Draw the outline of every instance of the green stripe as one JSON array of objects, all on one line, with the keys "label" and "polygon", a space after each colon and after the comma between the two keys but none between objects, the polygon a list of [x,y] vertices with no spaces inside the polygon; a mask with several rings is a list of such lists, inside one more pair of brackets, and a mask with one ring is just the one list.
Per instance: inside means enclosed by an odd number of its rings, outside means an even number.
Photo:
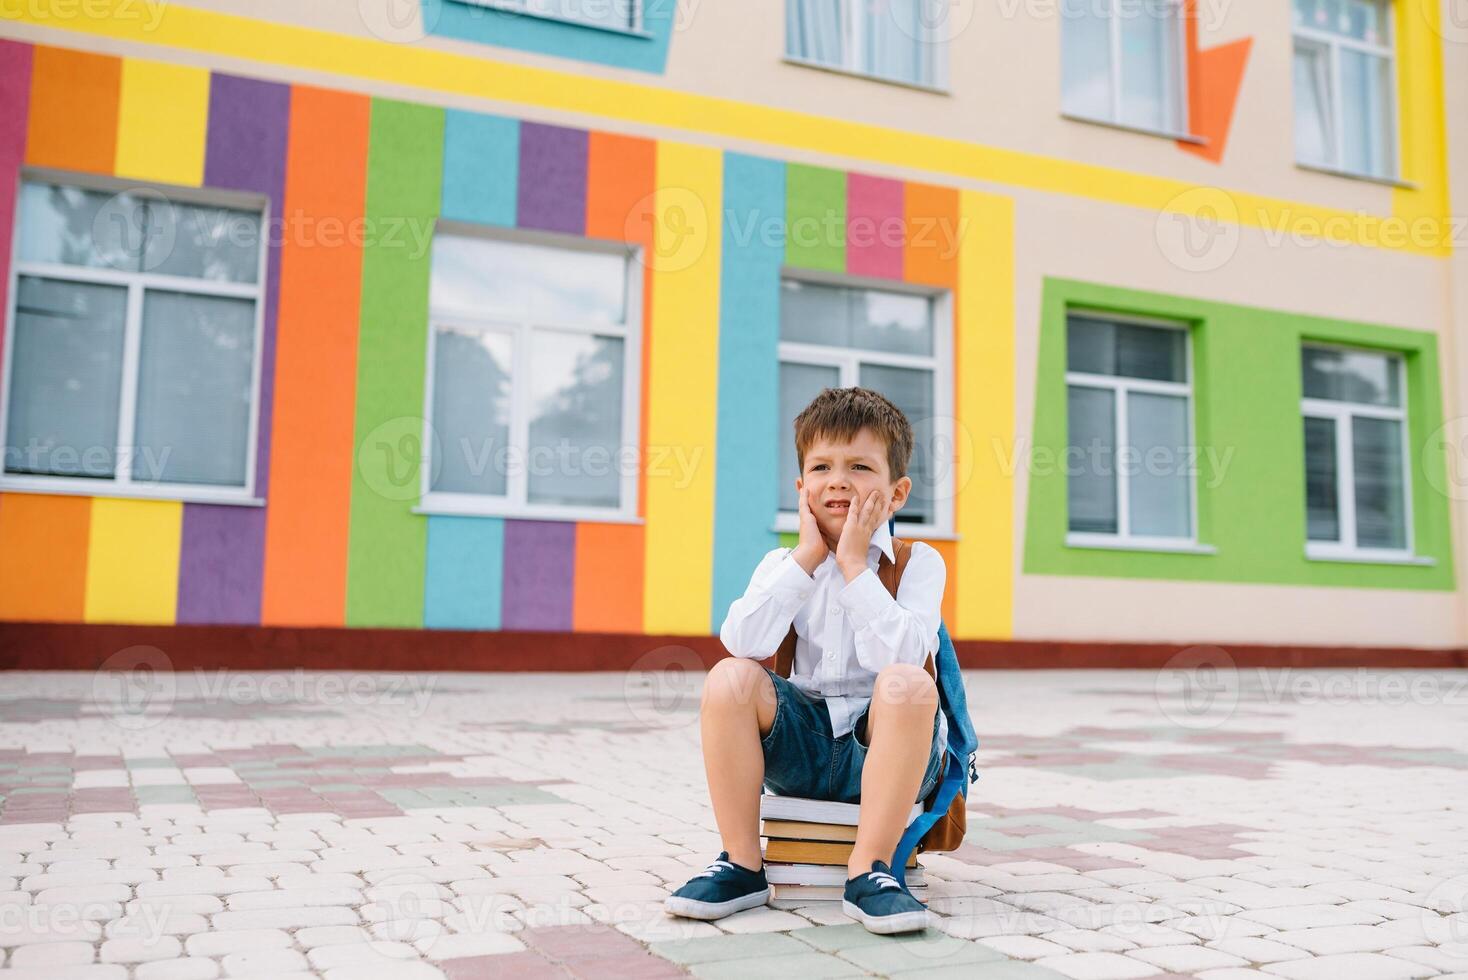
[{"label": "green stripe", "polygon": [[[1322,318],[1049,278],[1044,286],[1024,562],[1027,574],[1433,590],[1452,590],[1454,582],[1448,497],[1438,489],[1447,485],[1437,337],[1425,331]],[[1196,441],[1200,447],[1196,475],[1200,543],[1216,547],[1215,554],[1177,554],[1072,548],[1065,545],[1067,517],[1065,341],[1068,306],[1177,319],[1192,325]],[[1414,551],[1434,564],[1401,565],[1316,561],[1306,559],[1304,444],[1301,408],[1301,345],[1310,340],[1394,351],[1405,357],[1408,390],[1407,411]]]},{"label": "green stripe", "polygon": [[444,111],[377,98],[372,107],[368,171],[355,423],[356,465],[353,471],[346,616],[347,626],[422,626],[426,554],[426,518],[411,512],[418,498],[432,226],[440,207]]},{"label": "green stripe", "polygon": [[845,171],[790,163],[786,168],[786,264],[796,267],[844,273],[846,268],[846,175]]}]

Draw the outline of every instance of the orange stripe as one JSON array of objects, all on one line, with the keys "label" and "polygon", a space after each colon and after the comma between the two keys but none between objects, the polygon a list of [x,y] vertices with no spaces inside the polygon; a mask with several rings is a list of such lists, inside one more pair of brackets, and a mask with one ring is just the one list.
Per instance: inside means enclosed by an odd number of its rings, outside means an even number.
[{"label": "orange stripe", "polygon": [[[955,189],[908,182],[905,187],[904,200],[904,279],[908,282],[951,289],[955,293],[953,307],[957,309],[958,267],[958,250],[964,237],[960,222],[959,192]],[[947,571],[947,581],[942,606],[943,619],[951,631],[955,627],[957,612],[957,549],[954,541],[927,541],[943,557]],[[959,363],[959,347],[962,338],[954,323],[952,363]],[[954,416],[956,405],[950,404],[936,409]]]},{"label": "orange stripe", "polygon": [[35,47],[28,126],[26,164],[105,174],[113,173],[116,155],[121,67],[119,58],[40,46]]},{"label": "orange stripe", "polygon": [[269,506],[267,510],[262,624],[340,625],[344,623],[353,446],[361,265],[360,236],[350,233],[364,215],[370,110],[369,98],[299,86],[292,91],[283,222]]},{"label": "orange stripe", "polygon": [[580,632],[607,632],[638,633],[643,630],[644,530],[641,525],[583,523],[576,524],[572,630]]},{"label": "orange stripe", "polygon": [[[576,533],[573,592],[573,629],[579,631],[640,632],[642,627],[645,538],[643,526],[579,523]],[[594,131],[589,134],[586,236],[651,246],[656,142]],[[644,268],[643,299],[640,440],[645,454],[647,393],[647,319],[650,308],[650,281]],[[639,468],[639,515],[645,511],[645,466]]]},{"label": "orange stripe", "polygon": [[7,493],[0,495],[0,619],[34,621],[50,620],[75,622],[83,620],[91,508],[91,497]]},{"label": "orange stripe", "polygon": [[957,560],[956,541],[942,541],[926,540],[925,543],[934,548],[942,557],[946,567],[947,576],[945,590],[941,606],[943,620],[948,627],[951,634],[955,626],[957,614],[957,590],[956,586]]},{"label": "orange stripe", "polygon": [[962,239],[959,221],[959,202],[957,189],[908,182],[905,187],[904,202],[904,279],[909,282],[933,286],[952,287],[957,281],[958,246]]}]

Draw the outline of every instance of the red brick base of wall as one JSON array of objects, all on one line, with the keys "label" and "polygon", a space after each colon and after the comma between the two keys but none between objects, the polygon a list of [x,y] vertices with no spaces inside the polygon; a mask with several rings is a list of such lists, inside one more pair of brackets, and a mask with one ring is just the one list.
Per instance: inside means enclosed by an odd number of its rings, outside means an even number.
[{"label": "red brick base of wall", "polygon": [[[726,655],[717,637],[510,631],[470,631],[368,628],[303,628],[189,625],[164,626],[45,623],[0,623],[0,670],[94,670],[124,650],[135,663],[141,647],[154,647],[161,657],[148,650],[146,659],[157,669],[433,671],[616,671],[669,668],[704,669]],[[1162,644],[1022,640],[1000,641],[957,640],[955,645],[962,667],[976,669],[1154,669],[1205,662],[1243,667],[1348,668],[1468,668],[1468,649],[1219,644]]]}]

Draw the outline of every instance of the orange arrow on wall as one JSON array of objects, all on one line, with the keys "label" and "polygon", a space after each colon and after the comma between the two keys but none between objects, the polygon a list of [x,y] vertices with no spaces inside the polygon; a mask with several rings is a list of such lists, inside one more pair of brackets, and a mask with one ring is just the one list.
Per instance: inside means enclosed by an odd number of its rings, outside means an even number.
[{"label": "orange arrow on wall", "polygon": [[1200,48],[1198,37],[1197,0],[1184,0],[1183,11],[1185,22],[1190,133],[1207,141],[1201,144],[1184,141],[1177,142],[1180,148],[1215,163],[1222,159],[1253,38],[1244,38],[1204,50]]}]

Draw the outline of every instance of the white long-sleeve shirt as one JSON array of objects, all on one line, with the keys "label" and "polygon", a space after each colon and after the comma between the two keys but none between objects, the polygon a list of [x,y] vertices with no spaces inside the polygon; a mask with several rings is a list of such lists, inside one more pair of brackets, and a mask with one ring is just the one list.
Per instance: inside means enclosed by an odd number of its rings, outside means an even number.
[{"label": "white long-sleeve shirt", "polygon": [[[914,542],[895,600],[875,574],[882,554],[894,561],[891,535],[885,523],[874,531],[868,551],[868,568],[848,584],[831,552],[811,576],[792,558],[792,548],[772,549],[757,567],[743,596],[732,603],[720,631],[721,642],[735,656],[760,660],[772,655],[794,624],[797,637],[790,681],[804,692],[826,700],[834,738],[849,732],[872,696],[876,674],[894,662],[922,666],[928,654],[936,655],[947,569],[939,552],[922,542]],[[940,738],[945,727],[940,715]]]}]

